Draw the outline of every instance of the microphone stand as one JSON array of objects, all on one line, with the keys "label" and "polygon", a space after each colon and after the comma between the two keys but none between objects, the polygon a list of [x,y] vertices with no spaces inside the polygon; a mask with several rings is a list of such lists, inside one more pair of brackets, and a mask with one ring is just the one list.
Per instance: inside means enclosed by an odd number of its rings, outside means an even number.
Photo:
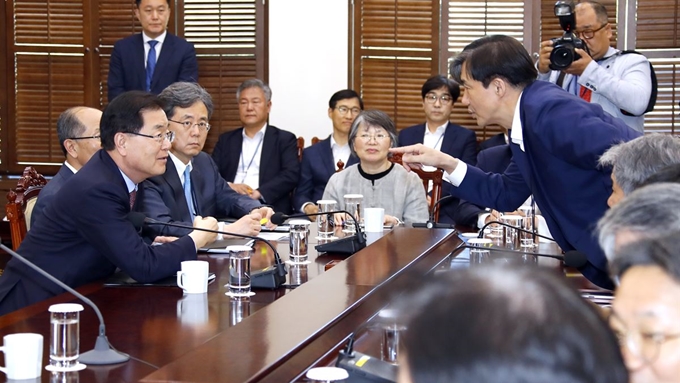
[{"label": "microphone stand", "polygon": [[484,246],[473,246],[462,243],[454,249],[450,254],[451,255],[461,249],[473,249],[481,251],[499,252],[508,254],[511,253],[544,257],[550,258],[562,261],[566,266],[570,267],[579,268],[583,266],[587,263],[587,257],[582,253],[575,250],[568,251],[562,255],[558,255],[548,254],[514,250],[496,247]]},{"label": "microphone stand", "polygon": [[430,212],[428,221],[425,223],[413,223],[411,227],[418,228],[426,228],[430,229],[434,228],[438,228],[455,229],[455,225],[446,223],[439,223],[435,222],[434,216],[436,211],[441,207],[440,204],[444,201],[448,199],[454,197],[451,195],[447,195],[435,202],[432,211]]},{"label": "microphone stand", "polygon": [[320,252],[343,254],[351,255],[366,247],[366,239],[360,227],[359,223],[351,213],[345,210],[338,210],[336,211],[307,214],[296,214],[288,215],[281,213],[276,213],[271,217],[271,222],[278,225],[290,218],[303,218],[313,216],[326,215],[338,213],[345,213],[351,217],[355,225],[356,235],[354,235],[327,243],[315,246],[315,249]]},{"label": "microphone stand", "polygon": [[542,235],[539,234],[533,231],[530,231],[516,226],[510,225],[506,223],[498,221],[490,221],[484,225],[480,230],[478,236],[478,238],[483,238],[484,232],[485,229],[489,226],[493,224],[498,224],[502,226],[508,227],[525,233],[532,234],[532,236],[534,236],[549,240],[553,242],[555,242],[556,241],[552,238]]},{"label": "microphone stand", "polygon": [[126,362],[130,359],[130,355],[115,350],[110,344],[106,336],[105,326],[103,317],[97,306],[89,299],[69,286],[45,271],[25,258],[1,243],[0,248],[18,260],[68,292],[75,296],[92,308],[95,312],[100,322],[99,329],[99,333],[96,340],[94,349],[90,351],[80,354],[79,360],[85,364],[100,365],[114,364]]}]

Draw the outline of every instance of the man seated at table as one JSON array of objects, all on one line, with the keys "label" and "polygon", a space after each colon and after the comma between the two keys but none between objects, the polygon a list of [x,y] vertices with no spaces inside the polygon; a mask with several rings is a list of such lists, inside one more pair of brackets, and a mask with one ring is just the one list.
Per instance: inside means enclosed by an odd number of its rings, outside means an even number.
[{"label": "man seated at table", "polygon": [[61,148],[66,158],[64,163],[58,172],[41,191],[31,214],[30,226],[34,225],[37,219],[42,216],[43,211],[57,192],[68,179],[87,163],[92,156],[101,148],[101,144],[99,132],[99,126],[102,112],[96,109],[87,107],[74,107],[62,112],[57,121],[57,134]]},{"label": "man seated at table", "polygon": [[[196,230],[175,241],[158,246],[151,246],[146,244],[128,217],[138,198],[143,199],[144,187],[142,183],[146,178],[162,174],[165,170],[170,144],[174,136],[168,129],[168,121],[161,102],[156,96],[140,91],[131,91],[121,95],[108,104],[103,113],[100,126],[102,147],[78,173],[64,185],[44,211],[44,215],[28,233],[17,252],[73,288],[110,277],[119,268],[139,282],[150,282],[173,275],[179,270],[181,261],[196,259],[196,249],[214,241],[216,234]],[[0,280],[0,315],[10,312],[61,293],[62,289],[13,257],[9,262]],[[194,227],[216,230],[218,226],[214,218],[195,217]]]},{"label": "man seated at table", "polygon": [[333,132],[328,138],[308,147],[303,151],[300,175],[294,198],[294,207],[304,213],[309,214],[317,213],[319,210],[316,202],[322,198],[323,192],[330,177],[339,170],[341,164],[343,169],[358,162],[357,158],[351,155],[350,147],[348,141],[349,132],[353,122],[363,109],[363,102],[359,96],[354,90],[347,89],[336,92],[329,101],[328,115],[332,122]]},{"label": "man seated at table", "polygon": [[409,297],[401,297],[399,302],[407,328],[403,337],[403,350],[400,354],[399,383],[427,383],[464,382],[487,383],[510,382],[535,383],[626,383],[628,377],[616,338],[596,308],[587,302],[560,277],[540,268],[523,268],[483,266],[471,269],[459,269],[439,276],[418,289]]},{"label": "man seated at table", "polygon": [[603,154],[599,161],[600,167],[612,167],[612,191],[607,203],[611,207],[617,204],[627,195],[639,187],[652,175],[659,170],[669,165],[680,164],[680,138],[665,134],[649,134],[630,141],[613,146]]},{"label": "man seated at table", "polygon": [[[159,221],[191,226],[195,216],[207,216],[240,218],[235,223],[226,225],[221,221],[219,230],[247,235],[257,235],[261,228],[260,218],[270,218],[273,212],[271,208],[264,207],[257,201],[235,192],[220,175],[215,164],[208,154],[202,152],[210,126],[209,121],[213,111],[213,103],[210,94],[198,84],[187,82],[178,82],[169,86],[159,94],[169,121],[169,129],[175,136],[170,151],[164,175],[148,178],[144,183],[145,191],[141,209],[147,216]],[[192,230],[162,225],[150,225],[151,237],[162,236],[184,236]]]}]

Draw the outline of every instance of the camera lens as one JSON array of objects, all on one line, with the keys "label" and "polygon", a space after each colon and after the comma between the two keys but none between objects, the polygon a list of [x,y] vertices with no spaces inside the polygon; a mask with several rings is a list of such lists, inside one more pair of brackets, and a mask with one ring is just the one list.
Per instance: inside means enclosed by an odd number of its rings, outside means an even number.
[{"label": "camera lens", "polygon": [[551,69],[556,70],[562,70],[568,68],[573,62],[575,57],[574,48],[570,45],[561,45],[555,46],[550,56],[550,65]]}]

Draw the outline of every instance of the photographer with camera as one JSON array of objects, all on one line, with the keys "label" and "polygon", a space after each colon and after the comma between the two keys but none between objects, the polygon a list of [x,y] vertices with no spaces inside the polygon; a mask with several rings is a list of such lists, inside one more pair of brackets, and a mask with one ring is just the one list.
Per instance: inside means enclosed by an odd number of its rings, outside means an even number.
[{"label": "photographer with camera", "polygon": [[593,1],[583,1],[573,8],[570,1],[558,1],[555,6],[555,12],[565,33],[561,38],[542,41],[537,68],[539,72],[538,79],[555,83],[567,91],[580,97],[586,101],[599,104],[608,113],[623,120],[630,127],[640,132],[644,131],[644,114],[648,109],[652,92],[651,68],[648,59],[640,54],[627,54],[609,46],[612,32],[608,19],[606,8],[600,3]]}]

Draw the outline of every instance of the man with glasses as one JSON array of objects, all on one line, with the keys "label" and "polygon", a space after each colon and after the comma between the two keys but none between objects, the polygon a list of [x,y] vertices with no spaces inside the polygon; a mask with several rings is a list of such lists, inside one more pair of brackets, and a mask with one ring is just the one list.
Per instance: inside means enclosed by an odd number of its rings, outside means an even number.
[{"label": "man with glasses", "polygon": [[364,108],[363,101],[355,91],[350,89],[344,89],[333,94],[329,101],[328,115],[332,122],[333,132],[329,137],[303,150],[300,177],[294,197],[294,208],[298,209],[305,214],[313,214],[319,212],[316,202],[322,198],[324,190],[329,179],[335,172],[348,167],[358,162],[357,157],[350,155],[350,149],[348,141],[350,129],[354,121]]},{"label": "man with glasses", "polygon": [[[44,215],[28,233],[17,251],[55,277],[74,288],[107,278],[119,269],[140,283],[153,282],[176,274],[183,260],[196,260],[196,250],[213,241],[217,235],[196,230],[172,242],[157,246],[151,246],[145,243],[128,216],[130,212],[136,210],[137,200],[143,200],[145,178],[164,174],[170,146],[175,134],[168,130],[168,121],[161,101],[155,96],[145,92],[131,91],[121,95],[108,104],[102,115],[100,126],[102,147],[81,170],[64,185],[44,211]],[[62,289],[13,257],[0,279],[0,315],[62,293]],[[214,218],[196,216],[194,227],[215,230],[219,227]]]},{"label": "man with glasses", "polygon": [[56,193],[71,176],[81,169],[101,147],[99,128],[102,112],[96,109],[87,107],[73,107],[63,112],[57,120],[57,133],[62,150],[66,158],[64,163],[58,172],[41,191],[30,217],[30,229],[42,214],[44,209],[51,201]]},{"label": "man with glasses", "polygon": [[[454,105],[460,94],[460,88],[457,83],[441,75],[436,75],[426,80],[421,89],[421,93],[426,119],[425,123],[404,129],[399,133],[398,140],[400,146],[406,146],[420,143],[428,147],[433,148],[457,158],[471,165],[476,165],[477,147],[476,136],[474,132],[459,125],[450,122],[450,120]],[[459,205],[459,198],[450,198],[442,202],[440,208],[439,222],[446,223],[453,223],[470,226],[474,226],[477,222],[471,218],[475,214],[469,214],[460,209],[473,208],[468,205]],[[442,196],[449,195],[450,183],[444,183]]]},{"label": "man with glasses", "polygon": [[639,54],[623,54],[618,50],[610,46],[612,30],[608,20],[606,8],[600,3],[593,1],[584,1],[575,6],[576,27],[575,34],[585,42],[589,52],[576,48],[575,52],[582,58],[576,60],[564,71],[551,71],[549,67],[553,43],[549,40],[542,42],[538,64],[538,79],[552,82],[587,101],[601,105],[606,112],[621,119],[632,128],[640,132],[644,131],[644,113],[649,102],[652,91],[650,68],[647,58]]},{"label": "man with glasses", "polygon": [[[171,222],[190,226],[196,216],[228,217],[241,218],[230,226],[221,222],[218,230],[248,235],[257,235],[261,229],[261,217],[269,218],[273,213],[271,208],[261,206],[259,202],[235,192],[220,175],[215,164],[208,154],[202,151],[210,128],[209,120],[213,111],[213,104],[210,94],[198,84],[186,82],[179,82],[169,86],[159,94],[159,98],[164,104],[164,109],[168,118],[170,131],[175,133],[164,174],[145,180],[145,192],[141,210],[149,217],[162,222]],[[179,237],[188,234],[192,230],[153,224],[150,228],[150,237],[165,236]]]},{"label": "man with glasses", "polygon": [[164,88],[177,81],[198,82],[198,66],[194,46],[183,38],[167,33],[167,26],[171,13],[170,0],[136,0],[135,15],[142,27],[142,33],[133,35],[116,42],[112,51],[108,79],[108,101],[112,101],[116,96],[126,91],[135,90],[143,90],[156,94],[160,93]]}]

